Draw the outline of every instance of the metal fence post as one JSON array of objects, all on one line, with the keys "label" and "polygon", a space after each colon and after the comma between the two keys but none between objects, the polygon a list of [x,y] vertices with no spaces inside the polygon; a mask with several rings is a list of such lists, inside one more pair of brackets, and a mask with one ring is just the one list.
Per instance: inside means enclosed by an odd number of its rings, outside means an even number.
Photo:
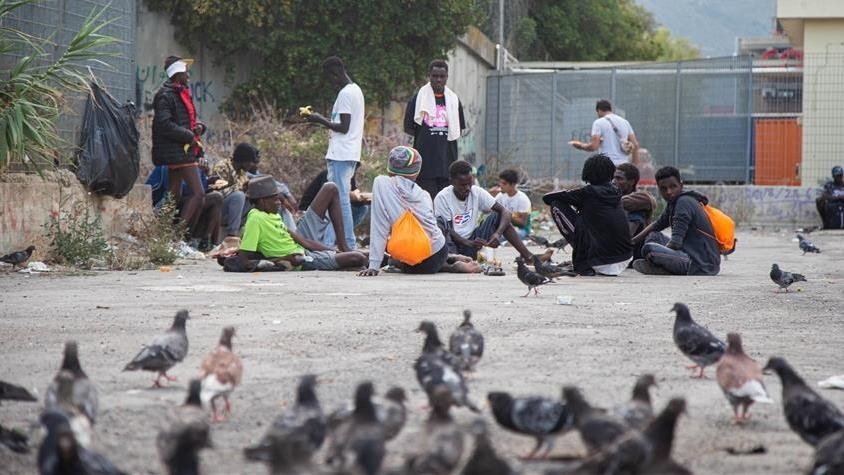
[{"label": "metal fence post", "polygon": [[681,75],[682,67],[681,69],[682,62],[677,61],[676,66],[675,97],[675,110],[674,133],[674,167],[679,169],[679,150],[680,128],[680,111],[681,89]]},{"label": "metal fence post", "polygon": [[551,105],[550,140],[550,151],[551,151],[549,159],[549,172],[552,176],[554,173],[554,163],[556,160],[556,143],[555,136],[556,114],[556,102],[557,80],[557,72],[552,72],[552,95],[550,103]]},{"label": "metal fence post", "polygon": [[751,184],[753,175],[755,171],[755,163],[753,163],[753,105],[754,101],[753,74],[753,59],[748,57],[744,57],[743,61],[748,69],[748,83],[745,89],[747,92],[747,123],[746,146],[747,154],[746,163],[745,184]]}]

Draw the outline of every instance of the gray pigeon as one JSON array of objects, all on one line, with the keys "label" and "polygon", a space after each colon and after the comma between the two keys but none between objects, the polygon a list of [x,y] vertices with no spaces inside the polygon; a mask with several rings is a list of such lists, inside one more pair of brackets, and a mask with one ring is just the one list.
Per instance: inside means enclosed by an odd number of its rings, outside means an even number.
[{"label": "gray pigeon", "polygon": [[540,449],[545,446],[542,457],[547,457],[553,447],[554,438],[574,428],[573,416],[564,403],[560,401],[536,396],[515,398],[506,392],[489,392],[487,396],[495,420],[503,427],[517,433],[533,436],[536,442],[535,448],[524,458],[532,459]]},{"label": "gray pigeon", "polygon": [[153,387],[162,387],[160,380],[162,376],[168,381],[176,381],[175,377],[168,376],[165,372],[184,359],[188,351],[188,340],[185,325],[189,315],[187,310],[182,310],[176,313],[172,326],[166,332],[155,337],[150,344],[144,347],[124,369],[124,371],[144,370],[157,372],[157,376],[154,381]]},{"label": "gray pigeon", "polygon": [[844,414],[833,404],[814,392],[784,359],[779,357],[771,357],[763,371],[774,371],[779,375],[782,385],[782,396],[784,413],[790,428],[809,444],[815,446],[824,438],[834,433],[844,429]]},{"label": "gray pigeon", "polygon": [[471,312],[468,310],[464,310],[464,320],[451,335],[449,341],[449,348],[452,354],[456,355],[458,359],[459,369],[463,371],[472,371],[483,355],[484,347],[484,337],[474,326],[471,322]]},{"label": "gray pigeon", "polygon": [[539,292],[537,287],[551,282],[551,279],[527,268],[523,258],[519,256],[514,260],[517,264],[517,275],[520,281],[528,287],[528,292],[522,297],[527,297],[532,289],[537,297]]},{"label": "gray pigeon", "polygon": [[821,253],[821,250],[815,246],[812,242],[800,234],[796,234],[799,242],[799,247],[803,252],[803,256],[807,253]]},{"label": "gray pigeon", "polygon": [[96,422],[98,407],[98,389],[82,370],[78,356],[78,346],[76,341],[66,341],[64,349],[64,357],[59,372],[47,389],[45,397],[45,406],[47,410],[57,410],[60,403],[58,393],[60,377],[66,375],[70,377],[69,386],[70,394],[67,402],[73,405],[79,412],[87,417],[92,425]]},{"label": "gray pigeon", "polygon": [[816,447],[814,462],[809,475],[831,475],[844,473],[844,430],[828,436],[821,440]]},{"label": "gray pigeon", "polygon": [[[401,431],[407,419],[407,411],[405,405],[407,398],[404,389],[396,386],[389,389],[382,398],[372,399],[375,407],[377,420],[382,424],[386,441],[394,439]],[[353,402],[332,412],[327,418],[327,425],[330,433],[342,433],[351,422],[354,411],[354,403]]]},{"label": "gray pigeon", "polygon": [[705,328],[694,322],[686,305],[681,303],[676,303],[671,310],[677,313],[673,330],[673,339],[679,350],[696,364],[687,366],[691,370],[699,368],[699,374],[693,377],[704,378],[704,368],[718,362],[726,350],[726,344],[715,336]]},{"label": "gray pigeon", "polygon": [[210,424],[206,413],[202,410],[200,394],[201,390],[201,380],[190,380],[187,398],[184,404],[173,409],[170,413],[168,419],[168,425],[159,432],[156,439],[156,444],[160,458],[167,469],[169,475],[196,474],[201,473],[198,454],[200,450],[212,447],[210,435]]},{"label": "gray pigeon", "polygon": [[573,386],[567,386],[562,389],[566,405],[573,417],[573,423],[580,433],[581,439],[590,454],[594,453],[609,446],[630,430],[621,420],[609,415],[598,409],[592,407],[585,399],[579,389]]},{"label": "gray pigeon", "polygon": [[453,361],[457,357],[443,349],[436,327],[431,321],[423,321],[417,331],[425,332],[426,336],[422,352],[416,361],[414,365],[418,382],[430,398],[434,389],[440,385],[445,385],[451,392],[455,405],[464,406],[475,412],[480,412],[476,405],[469,400],[467,387],[463,376]]},{"label": "gray pigeon", "polygon": [[362,473],[368,475],[374,475],[379,473],[383,460],[386,454],[384,428],[377,418],[376,410],[372,400],[374,393],[374,387],[371,382],[365,381],[357,386],[354,399],[354,409],[351,422],[342,433],[333,434],[327,462],[343,473],[351,473],[344,470],[352,470],[352,473]]},{"label": "gray pigeon", "polygon": [[29,246],[24,250],[12,252],[2,256],[0,256],[0,261],[12,265],[13,269],[18,266],[22,266],[31,256],[31,255],[36,248],[35,246]]},{"label": "gray pigeon", "polygon": [[638,378],[632,392],[632,396],[630,400],[614,409],[614,414],[625,422],[630,427],[641,431],[650,423],[654,416],[649,390],[653,386],[657,386],[654,374],[644,374]]},{"label": "gray pigeon", "polygon": [[480,418],[471,422],[470,431],[475,437],[475,447],[469,459],[460,473],[462,475],[510,475],[514,473],[507,461],[499,456],[496,452],[489,437],[486,422]]},{"label": "gray pigeon", "polygon": [[[17,453],[29,453],[28,437],[24,432],[15,428],[6,428],[0,425],[0,444]],[[31,402],[36,402],[37,400],[31,393],[24,388],[4,381],[0,381],[0,400],[13,400]]]},{"label": "gray pigeon", "polygon": [[280,439],[291,433],[302,433],[306,435],[309,442],[309,449],[311,455],[322,446],[327,432],[326,424],[322,409],[315,391],[317,380],[316,376],[312,374],[307,374],[302,376],[298,385],[296,399],[292,407],[286,409],[275,419],[265,435],[259,443],[243,450],[247,460],[268,462],[272,461],[273,445]]},{"label": "gray pigeon", "polygon": [[771,280],[777,284],[781,289],[785,289],[786,293],[788,292],[788,287],[794,283],[802,281],[806,283],[806,278],[801,274],[784,271],[779,268],[778,264],[774,263],[771,268],[770,275]]},{"label": "gray pigeon", "polygon": [[107,459],[103,455],[90,451],[76,441],[67,418],[62,412],[46,411],[40,417],[41,424],[45,426],[47,431],[38,452],[38,468],[41,475],[89,474],[94,475],[120,475],[124,473],[116,467]]},{"label": "gray pigeon", "polygon": [[447,387],[441,385],[435,388],[430,397],[431,412],[425,424],[422,438],[415,444],[420,448],[406,461],[407,475],[445,475],[453,473],[462,457],[464,446],[464,438],[462,430],[449,413],[450,409],[454,402],[450,391]]}]

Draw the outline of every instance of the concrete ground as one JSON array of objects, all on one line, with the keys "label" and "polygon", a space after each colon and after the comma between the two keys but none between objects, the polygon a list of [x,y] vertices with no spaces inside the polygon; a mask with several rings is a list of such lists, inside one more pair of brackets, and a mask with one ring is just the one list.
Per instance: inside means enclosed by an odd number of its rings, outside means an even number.
[{"label": "concrete ground", "polygon": [[[244,463],[240,450],[261,437],[275,414],[292,401],[297,377],[305,372],[319,375],[318,394],[325,407],[332,408],[351,397],[356,382],[370,378],[382,392],[395,383],[409,389],[411,414],[408,426],[389,446],[389,464],[395,464],[418,443],[425,401],[411,367],[422,346],[422,335],[413,332],[421,319],[435,320],[445,338],[459,322],[463,309],[472,309],[476,325],[486,336],[487,352],[469,383],[471,398],[482,404],[489,390],[507,390],[519,395],[558,397],[563,384],[577,384],[596,405],[608,407],[626,400],[637,374],[655,372],[660,386],[654,391],[655,406],[661,409],[670,397],[681,395],[688,399],[688,414],[679,421],[674,457],[697,473],[787,474],[805,471],[814,451],[789,430],[782,415],[780,385],[776,376],[766,376],[766,385],[777,404],[753,406],[751,422],[741,428],[731,424],[731,411],[715,381],[690,379],[684,365],[688,363],[672,343],[673,302],[685,302],[695,318],[723,338],[729,330],[742,333],[746,351],[763,365],[770,355],[784,356],[810,384],[843,371],[840,353],[844,280],[844,234],[819,231],[810,236],[824,253],[801,255],[792,232],[739,232],[739,250],[723,263],[720,277],[648,277],[629,270],[617,278],[567,278],[541,288],[539,297],[521,298],[526,290],[509,267],[507,276],[463,275],[412,276],[389,274],[364,279],[350,272],[311,272],[248,274],[226,274],[213,262],[187,262],[169,271],[107,272],[76,275],[0,275],[0,377],[42,394],[60,364],[63,342],[78,340],[82,366],[101,391],[101,414],[97,423],[95,447],[128,473],[162,473],[153,442],[168,408],[183,400],[188,379],[196,375],[202,357],[213,348],[224,325],[236,325],[235,349],[246,365],[243,385],[233,394],[233,417],[211,429],[215,447],[201,455],[205,474],[265,473],[264,467]],[[180,380],[167,389],[150,390],[151,374],[120,371],[146,341],[169,326],[176,311],[183,308],[192,312],[187,329],[191,349],[185,361],[170,372]],[[532,448],[532,439],[507,432],[495,424],[485,405],[483,417],[490,421],[493,441],[499,451],[513,459]],[[39,415],[41,404],[10,402],[0,405],[0,421],[6,426],[28,427]],[[36,454],[18,455],[0,447],[0,473],[36,473]],[[808,277],[789,293],[779,293],[767,276],[772,262]],[[558,439],[553,456],[580,455],[584,450],[575,432]],[[767,452],[756,455],[728,455],[727,449],[747,450],[762,445]],[[843,392],[821,390],[823,395],[841,407]],[[465,409],[456,409],[455,416],[467,424],[474,416]],[[511,248],[499,250],[498,257],[508,262],[514,254]],[[558,295],[572,296],[574,305],[557,305]],[[538,473],[539,465],[523,463],[524,473]]]}]

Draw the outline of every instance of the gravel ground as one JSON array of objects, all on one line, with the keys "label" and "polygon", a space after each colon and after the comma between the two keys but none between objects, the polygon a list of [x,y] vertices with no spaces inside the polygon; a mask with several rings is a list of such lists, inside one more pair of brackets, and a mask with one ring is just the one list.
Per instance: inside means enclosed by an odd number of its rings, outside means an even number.
[{"label": "gravel ground", "polygon": [[[469,383],[471,398],[483,405],[486,419],[493,421],[483,401],[488,390],[558,397],[563,384],[577,384],[594,404],[608,407],[626,400],[637,374],[655,372],[660,386],[654,392],[655,407],[662,408],[670,397],[681,395],[688,399],[688,414],[679,421],[674,457],[697,473],[785,474],[803,472],[810,464],[813,450],[788,429],[782,414],[779,379],[768,375],[765,382],[776,403],[752,407],[752,421],[741,428],[731,425],[732,412],[715,381],[690,379],[685,368],[687,361],[672,344],[673,302],[686,302],[696,320],[723,337],[731,330],[742,333],[746,352],[763,364],[772,354],[786,357],[810,384],[843,371],[836,346],[842,333],[844,234],[820,231],[810,236],[825,253],[801,255],[792,233],[739,232],[739,250],[724,263],[719,277],[679,277],[643,276],[630,269],[618,278],[564,278],[558,283],[542,287],[539,297],[521,298],[525,290],[508,266],[506,276],[462,275],[409,276],[390,274],[365,279],[348,272],[229,274],[210,261],[184,263],[167,272],[152,271],[30,276],[7,273],[0,275],[0,351],[3,379],[28,387],[40,397],[59,366],[64,341],[78,340],[83,368],[101,390],[101,413],[96,428],[95,448],[131,474],[162,473],[153,442],[168,409],[183,400],[188,379],[196,375],[202,357],[213,348],[224,324],[238,327],[234,345],[246,365],[243,385],[234,392],[232,420],[212,426],[213,449],[202,453],[203,471],[208,474],[265,473],[264,467],[243,462],[241,448],[259,439],[276,413],[291,402],[298,376],[307,372],[319,375],[318,395],[328,409],[350,398],[357,382],[370,378],[382,392],[395,383],[409,389],[411,418],[403,433],[389,445],[389,463],[395,464],[416,445],[424,418],[425,399],[411,369],[423,339],[414,330],[422,318],[435,321],[445,336],[459,323],[463,309],[472,309],[475,323],[486,336],[487,352]],[[180,379],[166,389],[150,389],[152,374],[120,371],[146,341],[169,326],[176,311],[186,307],[192,314],[187,326],[191,352],[171,373]],[[30,427],[39,415],[40,404],[9,402],[0,407],[0,420],[5,426]],[[491,423],[493,441],[500,452],[514,459],[530,450],[534,440],[512,434]],[[767,278],[772,261],[784,269],[803,273],[809,278],[790,293],[775,293],[776,286]],[[0,447],[0,473],[36,473],[36,454],[17,455]],[[567,456],[585,453],[576,433],[559,437],[553,456]],[[764,455],[728,456],[727,448],[743,450],[764,445]],[[822,394],[841,407],[844,393],[824,390]],[[469,423],[474,416],[463,408],[454,411],[458,421]],[[540,464],[518,464],[526,474],[540,472]],[[557,295],[572,296],[574,305],[557,305]],[[515,255],[511,248],[497,251],[505,262]],[[36,448],[41,435],[31,428]]]}]

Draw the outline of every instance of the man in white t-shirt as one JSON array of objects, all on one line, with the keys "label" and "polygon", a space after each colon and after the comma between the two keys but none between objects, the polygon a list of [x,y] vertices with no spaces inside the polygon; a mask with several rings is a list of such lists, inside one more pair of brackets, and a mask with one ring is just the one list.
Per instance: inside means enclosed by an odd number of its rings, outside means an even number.
[{"label": "man in white t-shirt", "polygon": [[496,201],[511,213],[511,223],[521,239],[525,239],[531,232],[531,210],[532,206],[529,198],[523,191],[516,189],[519,182],[519,172],[514,169],[506,169],[499,173],[498,193],[495,196]]},{"label": "man in white t-shirt", "polygon": [[[471,164],[463,160],[456,160],[449,168],[449,172],[451,184],[439,192],[434,200],[434,212],[438,223],[447,239],[450,253],[456,253],[476,259],[479,250],[485,246],[496,248],[500,242],[499,238],[503,236],[528,262],[532,262],[533,256],[523,244],[511,222],[511,213],[493,198],[491,194],[481,187],[474,184]],[[482,213],[489,213],[483,221],[479,221]]]},{"label": "man in white t-shirt", "polygon": [[328,174],[327,180],[336,184],[340,194],[342,215],[344,223],[346,245],[353,250],[356,246],[350,199],[351,181],[357,164],[360,160],[364,123],[364,98],[361,88],[351,80],[342,59],[332,55],[323,62],[323,71],[325,76],[339,92],[333,105],[330,120],[315,112],[306,116],[309,121],[323,125],[330,130],[329,142],[326,158]]},{"label": "man in white t-shirt", "polygon": [[[598,118],[593,122],[591,130],[591,140],[588,144],[574,139],[568,143],[575,148],[589,152],[599,152],[609,157],[616,166],[622,163],[626,163],[632,161],[635,165],[638,161],[638,153],[639,145],[632,127],[626,119],[613,113],[611,104],[608,100],[602,99],[596,102],[596,111]],[[621,141],[629,142],[632,147],[629,155],[624,152]]]}]

